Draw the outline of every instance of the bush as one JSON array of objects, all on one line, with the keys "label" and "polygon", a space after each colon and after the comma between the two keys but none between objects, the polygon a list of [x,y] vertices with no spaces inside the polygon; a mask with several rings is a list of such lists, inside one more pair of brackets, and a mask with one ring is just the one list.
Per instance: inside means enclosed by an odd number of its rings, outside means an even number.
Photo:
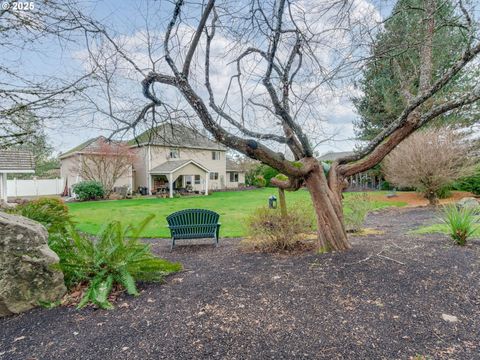
[{"label": "bush", "polygon": [[105,196],[105,191],[103,186],[100,182],[94,181],[82,181],[72,186],[72,190],[80,201],[84,201],[100,199]]},{"label": "bush", "polygon": [[254,186],[259,187],[261,188],[266,186],[266,182],[267,183],[265,179],[262,175],[259,175],[255,177],[253,183]]},{"label": "bush", "polygon": [[431,205],[437,205],[439,195],[449,195],[444,191],[459,179],[472,174],[474,162],[472,143],[467,132],[456,131],[448,126],[441,128],[430,128],[416,132],[402,142],[383,160],[382,165],[385,177],[389,182],[396,185],[398,190],[401,187],[412,187],[421,192]]},{"label": "bush", "polygon": [[372,210],[372,206],[370,197],[364,193],[357,193],[359,194],[354,194],[347,198],[344,202],[345,206],[344,215],[344,221],[347,232],[356,232],[360,231],[365,221],[367,215],[370,210]]},{"label": "bush", "polygon": [[382,181],[380,185],[380,190],[384,191],[388,191],[393,189],[393,188],[389,182],[387,181]]},{"label": "bush", "polygon": [[480,195],[480,167],[476,168],[475,173],[471,176],[462,178],[454,184],[455,189],[463,191],[467,191],[472,193],[476,195]]},{"label": "bush", "polygon": [[262,165],[261,171],[261,175],[262,175],[266,182],[266,186],[271,186],[270,182],[272,178],[276,177],[279,173],[279,171],[267,165]]},{"label": "bush", "polygon": [[83,307],[90,302],[104,309],[112,309],[112,304],[107,300],[113,286],[120,285],[126,289],[127,293],[135,296],[139,294],[136,287],[136,281],[161,281],[165,275],[179,271],[182,265],[176,263],[172,263],[153,255],[148,244],[141,243],[138,239],[141,232],[153,217],[153,215],[144,220],[138,227],[125,227],[118,221],[109,222],[98,235],[96,241],[80,234],[71,227],[67,236],[58,236],[52,237],[50,246],[60,257],[59,267],[63,271],[66,285],[70,288],[79,283],[87,283],[87,289],[77,308]]},{"label": "bush", "polygon": [[65,234],[67,231],[67,226],[72,223],[68,208],[61,199],[55,198],[42,198],[18,205],[13,212],[39,222],[46,227],[49,234]]},{"label": "bush", "polygon": [[439,199],[445,199],[451,197],[452,195],[451,187],[449,186],[445,187],[443,187],[439,190],[438,190],[436,194]]},{"label": "bush", "polygon": [[478,228],[478,210],[475,208],[471,208],[467,207],[459,208],[455,205],[451,204],[444,207],[443,213],[440,220],[447,225],[449,234],[456,244],[463,246],[466,244],[468,238],[471,237]]},{"label": "bush", "polygon": [[[270,186],[270,180],[279,174],[279,171],[267,165],[263,164],[260,164],[249,170],[246,174],[246,183],[249,185],[253,185],[259,187]],[[258,184],[258,179],[263,179]],[[263,184],[264,181],[264,186]]]},{"label": "bush", "polygon": [[301,244],[303,235],[312,230],[312,213],[299,205],[289,208],[287,216],[283,218],[279,209],[269,209],[265,207],[256,209],[252,215],[247,218],[247,223],[249,238],[242,241],[242,245],[262,251],[269,252],[292,250],[300,244]]}]

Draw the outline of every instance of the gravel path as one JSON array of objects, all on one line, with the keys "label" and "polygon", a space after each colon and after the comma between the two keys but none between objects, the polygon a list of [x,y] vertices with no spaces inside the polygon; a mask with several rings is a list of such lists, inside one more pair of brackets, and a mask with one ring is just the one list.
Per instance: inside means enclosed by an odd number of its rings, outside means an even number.
[{"label": "gravel path", "polygon": [[452,246],[448,238],[441,235],[415,236],[407,235],[408,230],[432,221],[433,213],[425,208],[385,210],[369,216],[367,226],[385,233],[352,238],[354,249],[345,253],[317,255],[312,253],[289,256],[244,253],[237,248],[238,240],[224,240],[217,249],[207,246],[183,246],[169,253],[167,241],[154,241],[154,250],[162,256],[183,263],[186,271],[169,278],[165,285],[151,284],[142,286],[141,297],[122,297],[113,311],[87,309],[80,311],[70,308],[36,309],[22,315],[0,319],[0,359],[304,359],[408,359],[421,355],[436,359],[480,359],[480,241],[473,241],[465,248]]}]

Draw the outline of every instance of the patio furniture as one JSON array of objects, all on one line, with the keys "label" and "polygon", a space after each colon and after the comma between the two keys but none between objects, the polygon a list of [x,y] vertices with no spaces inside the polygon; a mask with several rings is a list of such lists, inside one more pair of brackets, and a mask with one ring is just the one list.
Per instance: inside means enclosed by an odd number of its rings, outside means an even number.
[{"label": "patio furniture", "polygon": [[191,239],[214,238],[214,246],[218,246],[220,225],[219,221],[219,214],[210,210],[200,209],[186,209],[173,213],[167,217],[168,226],[171,233],[172,243],[171,248],[172,250],[175,245],[176,240],[180,239],[185,240]]}]

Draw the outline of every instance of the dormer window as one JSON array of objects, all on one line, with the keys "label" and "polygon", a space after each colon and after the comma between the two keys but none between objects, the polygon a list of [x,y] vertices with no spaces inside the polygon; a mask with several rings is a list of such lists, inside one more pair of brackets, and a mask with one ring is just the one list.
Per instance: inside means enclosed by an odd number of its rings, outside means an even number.
[{"label": "dormer window", "polygon": [[212,160],[220,160],[220,151],[212,151]]},{"label": "dormer window", "polygon": [[180,157],[179,149],[175,148],[172,148],[170,149],[169,158],[174,159],[176,159]]}]

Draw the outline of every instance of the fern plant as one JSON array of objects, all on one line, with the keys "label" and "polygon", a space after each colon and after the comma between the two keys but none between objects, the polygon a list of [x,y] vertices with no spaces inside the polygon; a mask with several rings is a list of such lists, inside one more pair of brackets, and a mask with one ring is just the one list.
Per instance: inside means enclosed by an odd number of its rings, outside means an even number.
[{"label": "fern plant", "polygon": [[65,237],[59,236],[51,239],[50,245],[60,258],[60,267],[64,274],[67,287],[83,282],[88,283],[86,291],[77,308],[81,308],[90,302],[104,309],[114,308],[108,299],[113,287],[118,284],[124,287],[128,294],[136,296],[139,294],[136,285],[136,281],[161,281],[165,275],[181,270],[181,265],[157,257],[152,254],[150,246],[139,241],[140,234],[154,216],[150,215],[138,227],[124,226],[119,221],[113,221],[107,224],[94,240],[87,237],[70,228],[69,235]]},{"label": "fern plant", "polygon": [[446,205],[444,208],[441,220],[447,226],[449,234],[456,244],[462,246],[466,244],[468,238],[472,236],[479,227],[478,225],[478,209],[466,207],[460,208],[454,205]]}]

